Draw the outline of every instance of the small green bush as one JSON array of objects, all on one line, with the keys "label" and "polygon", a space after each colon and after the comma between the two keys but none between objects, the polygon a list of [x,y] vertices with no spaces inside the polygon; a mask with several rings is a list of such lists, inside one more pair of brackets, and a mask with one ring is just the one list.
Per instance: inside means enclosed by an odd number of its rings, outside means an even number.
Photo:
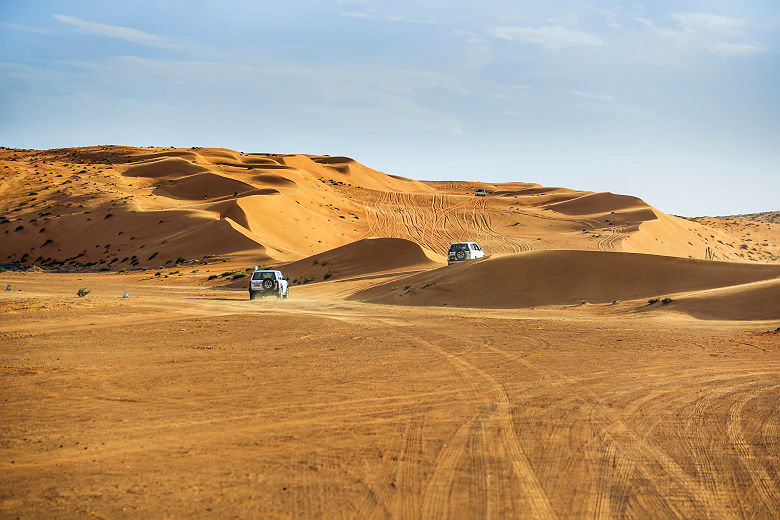
[{"label": "small green bush", "polygon": [[673,298],[668,297],[661,299],[662,306],[663,305],[667,305],[675,300],[671,299]]},{"label": "small green bush", "polygon": [[77,296],[80,297],[84,297],[88,295],[91,291],[85,288],[80,288],[77,292]]},{"label": "small green bush", "polygon": [[241,278],[246,277],[248,276],[246,272],[240,272],[233,274],[231,278],[233,280]]},{"label": "small green bush", "polygon": [[656,303],[660,300],[657,298],[653,298],[648,300],[648,305],[651,305]]},{"label": "small green bush", "polygon": [[219,276],[215,274],[208,276],[208,280],[212,280],[218,278]]},{"label": "small green bush", "polygon": [[326,280],[332,277],[332,273],[329,271],[324,274],[323,279]]}]

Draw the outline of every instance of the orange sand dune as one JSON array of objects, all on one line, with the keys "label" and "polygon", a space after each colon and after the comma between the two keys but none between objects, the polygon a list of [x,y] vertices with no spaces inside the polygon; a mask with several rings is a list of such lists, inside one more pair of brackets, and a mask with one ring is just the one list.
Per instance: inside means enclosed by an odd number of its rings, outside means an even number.
[{"label": "orange sand dune", "polygon": [[[41,151],[0,149],[0,232],[7,237],[0,244],[0,261],[41,264],[63,268],[149,268],[216,255],[228,255],[236,259],[280,263],[300,260],[365,238],[391,238],[409,240],[441,256],[453,241],[476,241],[492,256],[539,250],[625,251],[691,258],[737,261],[780,261],[776,246],[777,224],[761,223],[761,233],[735,235],[729,229],[666,215],[635,197],[541,186],[528,182],[488,183],[457,181],[418,181],[379,172],[346,157],[299,155],[251,154],[220,148],[137,148],[122,146],[101,146]],[[489,197],[474,197],[476,186],[488,190]]]},{"label": "orange sand dune", "polygon": [[331,274],[328,278],[337,279],[373,273],[377,273],[410,268],[429,269],[441,266],[446,262],[445,258],[430,251],[409,240],[384,238],[365,239],[294,262],[283,266],[284,273],[290,278],[322,280],[326,272]]},{"label": "orange sand dune", "polygon": [[411,276],[354,294],[351,299],[390,304],[419,305],[442,305],[490,308],[507,308],[586,303],[608,303],[613,301],[663,296],[674,293],[735,285],[780,277],[780,266],[703,261],[642,254],[594,252],[586,251],[543,251],[512,255],[449,266]]}]

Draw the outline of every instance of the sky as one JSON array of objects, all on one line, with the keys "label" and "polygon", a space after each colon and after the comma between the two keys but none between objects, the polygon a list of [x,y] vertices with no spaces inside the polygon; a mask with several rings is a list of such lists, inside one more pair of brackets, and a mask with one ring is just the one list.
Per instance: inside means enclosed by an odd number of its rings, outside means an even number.
[{"label": "sky", "polygon": [[414,178],[499,182],[518,181],[635,195],[668,213],[687,216],[736,214],[780,209],[780,4],[776,0],[530,1],[398,0],[220,1],[0,0],[0,146],[40,149],[107,144],[142,146],[223,147],[246,152],[346,155],[382,172]]}]

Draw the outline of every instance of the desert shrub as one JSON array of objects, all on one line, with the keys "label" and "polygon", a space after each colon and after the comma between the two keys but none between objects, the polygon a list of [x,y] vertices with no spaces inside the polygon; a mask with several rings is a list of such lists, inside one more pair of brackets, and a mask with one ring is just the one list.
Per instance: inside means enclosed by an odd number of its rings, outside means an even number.
[{"label": "desert shrub", "polygon": [[663,305],[667,305],[675,300],[671,299],[673,298],[668,297],[661,299],[662,306]]},{"label": "desert shrub", "polygon": [[234,273],[231,271],[227,271],[229,272],[224,272],[220,274],[220,277],[227,277],[232,275]]},{"label": "desert shrub", "polygon": [[403,288],[408,291],[412,286],[413,285],[405,285]]},{"label": "desert shrub", "polygon": [[233,274],[231,278],[233,280],[241,278],[246,277],[248,276],[246,272],[238,272],[234,274]]},{"label": "desert shrub", "polygon": [[85,288],[80,288],[77,292],[77,296],[80,297],[84,297],[88,295],[91,291]]},{"label": "desert shrub", "polygon": [[161,276],[162,273],[160,272],[156,272],[154,276]]},{"label": "desert shrub", "polygon": [[329,271],[324,274],[323,279],[326,280],[332,277],[332,273]]},{"label": "desert shrub", "polygon": [[208,276],[208,280],[212,280],[218,278],[219,276],[215,274]]},{"label": "desert shrub", "polygon": [[422,289],[425,289],[432,286],[436,284],[436,281],[430,281],[422,286]]},{"label": "desert shrub", "polygon": [[648,305],[651,305],[656,303],[660,300],[657,298],[653,298],[648,300]]}]

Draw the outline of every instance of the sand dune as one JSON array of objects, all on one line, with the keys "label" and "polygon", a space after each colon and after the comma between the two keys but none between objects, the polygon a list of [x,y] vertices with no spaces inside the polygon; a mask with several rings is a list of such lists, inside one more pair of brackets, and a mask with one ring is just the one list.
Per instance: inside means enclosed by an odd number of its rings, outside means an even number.
[{"label": "sand dune", "polygon": [[409,240],[386,238],[365,239],[306,258],[283,266],[283,270],[290,278],[301,279],[323,280],[325,273],[331,273],[327,278],[337,279],[373,273],[379,273],[396,270],[413,268],[420,269],[430,269],[440,266],[446,262],[445,258],[430,251]]},{"label": "sand dune", "polygon": [[780,279],[774,279],[704,291],[698,294],[687,295],[676,299],[669,307],[670,311],[674,310],[702,319],[733,320],[780,320]]},{"label": "sand dune", "polygon": [[[729,229],[666,215],[635,197],[541,186],[529,182],[495,183],[456,181],[418,181],[379,172],[346,157],[300,155],[251,154],[218,148],[171,149],[100,146],[42,151],[0,150],[2,210],[1,232],[14,238],[0,243],[0,259],[28,264],[48,259],[48,263],[76,268],[103,266],[118,256],[111,268],[150,267],[180,260],[182,247],[172,247],[183,231],[204,226],[203,218],[221,221],[226,236],[195,239],[185,260],[225,254],[244,259],[263,249],[265,256],[254,261],[290,262],[315,255],[366,238],[393,238],[409,240],[441,256],[453,241],[475,240],[492,256],[539,250],[575,250],[622,251],[692,258],[738,261],[779,261],[775,228],[735,236]],[[175,211],[177,228],[148,224],[166,219],[156,212]],[[136,238],[131,244],[108,238],[132,230]],[[93,236],[112,244],[108,251],[94,247]],[[488,190],[490,197],[473,197],[476,186]],[[745,225],[770,227],[778,224],[752,222]],[[144,249],[159,252],[149,261]],[[114,242],[122,242],[121,251],[114,250]],[[112,217],[100,223],[108,212]],[[240,237],[231,242],[234,231]]]},{"label": "sand dune", "polygon": [[684,291],[700,290],[748,283],[780,276],[780,266],[714,262],[642,254],[577,251],[542,251],[507,256],[449,266],[418,274],[354,294],[351,298],[386,304],[456,306],[490,308],[513,308],[546,305],[572,305],[582,303],[608,303],[618,300],[659,297]]}]

